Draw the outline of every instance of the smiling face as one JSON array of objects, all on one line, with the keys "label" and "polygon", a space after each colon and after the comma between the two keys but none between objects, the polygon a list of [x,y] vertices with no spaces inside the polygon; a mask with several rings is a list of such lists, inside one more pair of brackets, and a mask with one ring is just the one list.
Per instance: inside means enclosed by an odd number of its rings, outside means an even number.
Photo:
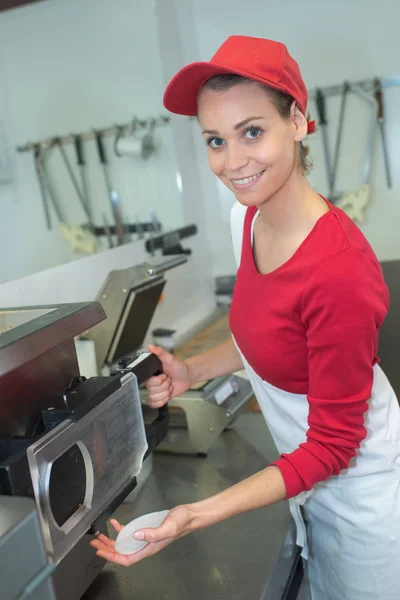
[{"label": "smiling face", "polygon": [[253,82],[245,82],[224,91],[215,91],[206,87],[200,93],[198,103],[198,117],[208,149],[208,159],[211,170],[235,195],[238,201],[246,206],[259,205],[267,201],[279,191],[292,176],[302,176],[299,157],[299,143],[307,134],[307,121],[293,102],[288,120],[282,117],[267,90]]}]

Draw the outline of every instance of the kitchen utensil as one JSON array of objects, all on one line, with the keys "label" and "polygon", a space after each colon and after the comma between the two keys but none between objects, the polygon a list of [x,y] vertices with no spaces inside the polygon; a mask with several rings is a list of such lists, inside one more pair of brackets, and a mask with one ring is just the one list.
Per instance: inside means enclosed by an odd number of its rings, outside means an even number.
[{"label": "kitchen utensil", "polygon": [[36,144],[34,148],[34,163],[39,185],[42,201],[45,217],[47,227],[50,231],[52,229],[51,222],[50,212],[48,202],[46,191],[42,176],[41,155],[41,149],[39,144]]},{"label": "kitchen utensil", "polygon": [[147,159],[155,151],[156,147],[154,137],[155,119],[151,119],[149,123],[149,127],[147,132],[142,138],[142,150],[141,154],[143,159]]},{"label": "kitchen utensil", "polygon": [[40,155],[40,162],[41,178],[44,184],[48,197],[50,200],[59,221],[65,223],[65,221],[61,206],[59,202],[56,194],[51,180],[48,173],[46,161],[46,154],[51,152],[54,146],[54,144],[45,150],[41,150]]},{"label": "kitchen utensil", "polygon": [[90,223],[90,214],[87,207],[86,200],[83,196],[76,178],[71,165],[68,158],[64,147],[59,138],[57,138],[53,141],[58,148],[74,188],[83,210]]},{"label": "kitchen utensil", "polygon": [[355,85],[350,85],[351,91],[357,95],[371,106],[372,114],[368,135],[366,152],[364,161],[363,180],[362,178],[363,185],[368,183],[369,185],[372,165],[372,158],[375,139],[377,126],[376,116],[377,112],[377,106],[375,98],[366,93],[357,86]]},{"label": "kitchen utensil", "polygon": [[156,147],[154,137],[154,131],[156,120],[152,118],[149,122],[147,132],[142,135],[138,134],[138,121],[135,117],[132,121],[128,131],[122,127],[119,128],[114,144],[114,152],[120,158],[127,155],[132,156],[138,156],[145,160],[155,151]]},{"label": "kitchen utensil", "polygon": [[121,127],[117,127],[117,134],[114,141],[114,153],[120,158],[127,155],[134,156],[141,156],[142,152],[142,139],[136,135],[137,127],[137,119],[133,118],[129,127],[127,128]]},{"label": "kitchen utensil", "polygon": [[321,126],[323,145],[324,157],[326,166],[328,185],[328,189],[330,193],[333,189],[332,182],[332,171],[328,138],[327,126],[326,109],[325,97],[320,89],[316,89],[316,103],[319,120],[319,125]]},{"label": "kitchen utensil", "polygon": [[392,188],[391,175],[389,161],[387,144],[386,140],[385,125],[384,113],[383,96],[382,87],[379,78],[376,78],[374,82],[375,86],[375,98],[377,105],[377,118],[381,135],[383,153],[385,169],[386,177],[388,188]]},{"label": "kitchen utensil", "polygon": [[370,199],[370,182],[372,162],[372,158],[374,147],[377,125],[377,106],[375,98],[366,93],[355,85],[351,84],[349,88],[352,92],[369,104],[371,108],[371,120],[368,133],[362,180],[362,186],[357,190],[349,192],[345,192],[336,205],[342,208],[355,222],[362,223],[363,219],[363,214]]},{"label": "kitchen utensil", "polygon": [[339,157],[342,137],[344,121],[345,108],[347,96],[349,89],[349,85],[346,80],[343,84],[342,92],[340,109],[339,113],[337,133],[336,137],[333,161],[331,175],[331,186],[328,197],[330,201],[334,203],[343,195],[335,190],[336,181],[338,166]]},{"label": "kitchen utensil", "polygon": [[118,193],[112,188],[108,172],[106,155],[102,137],[102,132],[95,132],[95,136],[100,163],[102,167],[107,191],[111,206],[112,212],[116,227],[117,240],[119,245],[123,244],[125,240],[124,228],[123,226],[120,199]]},{"label": "kitchen utensil", "polygon": [[82,195],[85,201],[86,208],[85,212],[88,218],[89,224],[93,226],[93,217],[91,207],[89,191],[85,168],[85,160],[83,152],[83,144],[80,135],[74,135],[74,142],[77,164],[79,167],[81,179],[81,187]]}]

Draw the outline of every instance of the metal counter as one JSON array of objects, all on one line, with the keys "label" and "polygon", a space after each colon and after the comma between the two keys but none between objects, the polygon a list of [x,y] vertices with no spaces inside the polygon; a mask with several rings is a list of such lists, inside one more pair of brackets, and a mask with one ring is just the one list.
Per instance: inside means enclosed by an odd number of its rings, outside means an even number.
[{"label": "metal counter", "polygon": [[[279,597],[266,592],[272,578],[272,573],[291,524],[287,503],[283,502],[273,506],[237,516],[214,526],[182,538],[156,555],[128,568],[108,564],[83,597],[83,600],[256,600]],[[277,458],[277,452],[261,414],[243,414],[229,431],[225,431],[212,447],[207,458],[155,454],[153,470],[134,503],[122,505],[114,514],[124,524],[141,514],[174,507],[179,504],[190,503],[217,493],[258,471]]]}]

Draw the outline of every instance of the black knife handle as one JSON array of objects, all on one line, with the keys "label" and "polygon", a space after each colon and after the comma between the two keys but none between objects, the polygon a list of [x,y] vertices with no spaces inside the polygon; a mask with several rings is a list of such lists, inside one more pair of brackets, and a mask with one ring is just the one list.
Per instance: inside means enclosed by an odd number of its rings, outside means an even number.
[{"label": "black knife handle", "polygon": [[77,136],[74,136],[74,142],[77,161],[78,165],[82,166],[86,163],[84,163],[83,150],[81,137],[79,135],[75,135]]},{"label": "black knife handle", "polygon": [[375,98],[377,105],[377,119],[379,120],[383,120],[384,116],[383,101],[383,97],[381,84],[380,80],[376,77],[374,84],[375,82]]},{"label": "black knife handle", "polygon": [[95,135],[96,142],[100,161],[102,164],[106,164],[106,158],[102,135],[100,132],[96,132]]},{"label": "black knife handle", "polygon": [[327,125],[326,112],[325,102],[325,98],[321,90],[317,88],[316,95],[316,101],[317,109],[319,117],[319,121],[321,125]]}]

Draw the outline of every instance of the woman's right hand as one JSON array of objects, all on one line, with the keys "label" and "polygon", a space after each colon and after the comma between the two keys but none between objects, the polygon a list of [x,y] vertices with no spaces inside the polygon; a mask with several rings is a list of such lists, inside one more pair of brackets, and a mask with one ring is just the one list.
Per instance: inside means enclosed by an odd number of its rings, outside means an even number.
[{"label": "woman's right hand", "polygon": [[148,349],[160,359],[163,369],[163,374],[151,377],[144,382],[148,391],[149,401],[150,408],[160,408],[170,400],[188,390],[192,384],[188,365],[163,349],[157,346],[149,345]]}]

